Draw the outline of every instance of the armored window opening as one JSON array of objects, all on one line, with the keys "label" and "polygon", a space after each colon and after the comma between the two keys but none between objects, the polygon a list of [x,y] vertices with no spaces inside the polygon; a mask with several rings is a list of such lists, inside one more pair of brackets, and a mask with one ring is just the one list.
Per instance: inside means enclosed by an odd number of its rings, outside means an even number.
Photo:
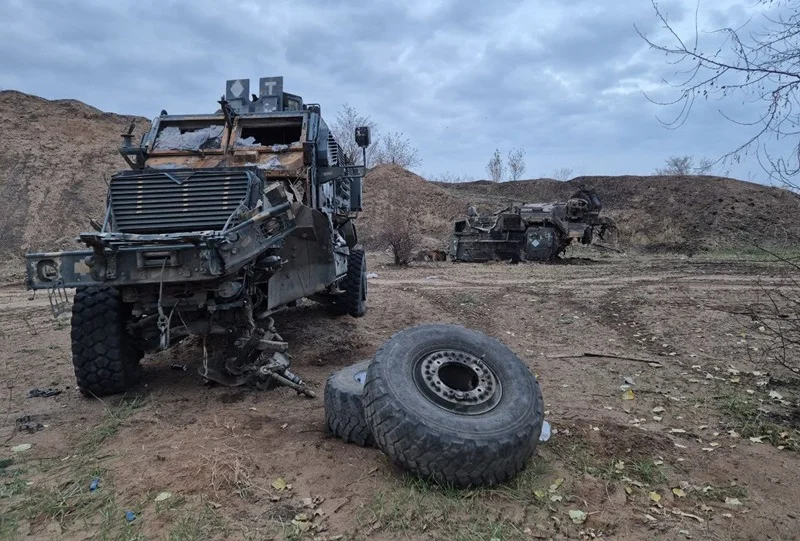
[{"label": "armored window opening", "polygon": [[292,119],[279,122],[265,123],[253,125],[248,124],[241,127],[240,135],[236,142],[236,146],[259,146],[288,145],[300,141],[302,132],[302,119]]},{"label": "armored window opening", "polygon": [[224,128],[224,120],[192,121],[176,123],[162,123],[154,144],[154,150],[221,150]]}]

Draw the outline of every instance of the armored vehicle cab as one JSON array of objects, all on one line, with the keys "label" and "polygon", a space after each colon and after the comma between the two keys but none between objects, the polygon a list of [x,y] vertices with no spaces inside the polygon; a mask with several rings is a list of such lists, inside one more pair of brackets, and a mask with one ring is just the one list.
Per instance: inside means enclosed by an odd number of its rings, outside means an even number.
[{"label": "armored vehicle cab", "polygon": [[468,218],[456,222],[449,254],[454,261],[481,262],[493,260],[531,261],[547,261],[555,259],[575,238],[585,245],[591,243],[596,229],[601,237],[613,223],[609,218],[599,217],[602,206],[594,190],[580,189],[565,203],[529,203],[514,205],[494,213],[480,215],[471,208]]},{"label": "armored vehicle cab", "polygon": [[[27,287],[48,290],[56,310],[64,309],[65,288],[77,288],[72,309],[73,361],[80,391],[90,396],[124,391],[136,382],[143,353],[163,350],[193,334],[204,340],[203,377],[229,385],[282,383],[308,393],[301,380],[289,371],[287,346],[275,329],[270,316],[305,297],[312,297],[339,312],[361,317],[366,309],[366,260],[358,242],[354,221],[360,209],[364,167],[351,165],[353,157],[345,157],[316,105],[305,104],[301,97],[283,91],[283,77],[261,78],[258,93],[251,96],[248,79],[230,80],[214,114],[170,115],[163,110],[137,145],[132,142],[133,125],[124,136],[120,152],[131,168],[111,176],[104,219],[91,231],[78,235],[86,250],[27,255]],[[359,140],[368,145],[369,131],[361,129]]]}]

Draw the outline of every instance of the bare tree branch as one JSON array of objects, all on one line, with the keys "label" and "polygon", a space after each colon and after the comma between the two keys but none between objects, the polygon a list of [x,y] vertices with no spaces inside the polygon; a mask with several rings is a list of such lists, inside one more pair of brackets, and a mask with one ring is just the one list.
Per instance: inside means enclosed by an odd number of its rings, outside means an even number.
[{"label": "bare tree branch", "polygon": [[[658,100],[647,96],[651,102],[677,110],[672,118],[661,122],[668,128],[677,129],[687,121],[697,98],[724,100],[739,98],[742,102],[763,103],[763,113],[754,121],[738,121],[722,111],[724,117],[740,125],[753,127],[754,131],[744,142],[716,161],[737,162],[744,156],[753,153],[770,177],[795,190],[800,188],[796,179],[800,174],[800,67],[800,0],[760,0],[763,14],[735,28],[727,27],[707,33],[710,38],[719,42],[712,53],[703,49],[696,11],[694,36],[689,41],[679,35],[655,0],[651,0],[657,18],[666,35],[663,39],[652,39],[636,29],[644,41],[653,49],[666,55],[668,64],[679,68],[673,81],[663,80],[665,84],[677,93],[673,100]],[[783,149],[784,141],[790,141],[792,151],[773,150],[775,146]],[[779,12],[775,16],[770,10]]]}]

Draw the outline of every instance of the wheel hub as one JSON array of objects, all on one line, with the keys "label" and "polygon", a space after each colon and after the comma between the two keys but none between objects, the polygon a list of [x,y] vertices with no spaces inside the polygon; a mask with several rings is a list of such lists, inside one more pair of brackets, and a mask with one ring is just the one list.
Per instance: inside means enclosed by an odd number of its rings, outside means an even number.
[{"label": "wheel hub", "polygon": [[447,410],[470,415],[484,413],[494,408],[502,397],[502,387],[496,376],[483,360],[469,353],[458,350],[441,350],[429,354],[419,359],[414,367],[414,378],[417,386],[426,398],[435,404]]}]

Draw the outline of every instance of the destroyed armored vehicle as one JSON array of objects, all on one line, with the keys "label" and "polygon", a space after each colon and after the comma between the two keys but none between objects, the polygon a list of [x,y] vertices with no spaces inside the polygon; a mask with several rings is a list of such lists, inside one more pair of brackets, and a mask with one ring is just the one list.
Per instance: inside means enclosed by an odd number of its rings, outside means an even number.
[{"label": "destroyed armored vehicle", "polygon": [[[344,155],[316,105],[304,104],[301,97],[283,92],[283,77],[261,78],[258,95],[250,97],[249,80],[231,80],[215,114],[170,115],[163,111],[137,145],[132,142],[133,125],[124,136],[120,152],[131,168],[111,176],[103,222],[93,222],[94,231],[79,233],[86,250],[27,254],[27,287],[48,290],[55,312],[66,310],[67,288],[76,288],[72,309],[72,355],[79,391],[88,396],[123,392],[137,382],[144,353],[162,351],[192,335],[202,340],[202,377],[227,385],[254,383],[260,387],[284,384],[306,394],[313,394],[289,368],[288,344],[277,333],[271,316],[307,296],[325,304],[337,313],[359,317],[365,313],[367,291],[365,254],[358,244],[354,220],[360,210],[364,167],[352,165],[356,157]],[[370,144],[369,128],[356,128],[356,140],[363,150]]]},{"label": "destroyed armored vehicle", "polygon": [[456,221],[450,248],[450,256],[453,261],[480,262],[495,260],[528,261],[550,261],[556,259],[575,238],[582,244],[591,244],[595,231],[600,238],[614,225],[611,219],[598,216],[602,206],[596,193],[590,189],[580,189],[565,203],[528,203],[512,206],[491,214],[478,214],[472,206],[469,210],[467,219]]}]

